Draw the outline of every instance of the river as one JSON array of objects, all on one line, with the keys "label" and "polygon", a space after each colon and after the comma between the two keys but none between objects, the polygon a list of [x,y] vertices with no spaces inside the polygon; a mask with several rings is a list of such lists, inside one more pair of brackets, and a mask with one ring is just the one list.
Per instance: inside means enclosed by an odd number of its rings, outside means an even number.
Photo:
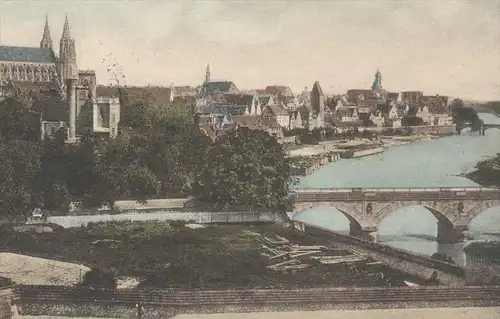
[{"label": "river", "polygon": [[[341,160],[327,165],[307,176],[300,179],[297,188],[353,188],[362,187],[366,188],[387,187],[481,187],[474,182],[459,175],[473,170],[477,162],[500,153],[500,129],[487,129],[485,136],[472,135],[465,132],[459,135],[420,142],[388,149],[383,153],[362,158]],[[437,233],[437,220],[427,209],[418,206],[402,208],[386,217],[378,227],[377,241],[386,244],[418,253],[430,255],[436,252],[444,253],[452,257],[457,264],[464,265],[465,259],[463,248],[467,242],[456,244],[439,244],[433,239]],[[348,234],[349,223],[346,217],[335,209],[320,206],[296,215],[295,219]],[[469,232],[475,240],[485,240],[500,239],[500,207],[492,207],[475,218],[469,225]],[[487,124],[500,124],[500,118],[488,113],[480,113],[480,118]]]}]

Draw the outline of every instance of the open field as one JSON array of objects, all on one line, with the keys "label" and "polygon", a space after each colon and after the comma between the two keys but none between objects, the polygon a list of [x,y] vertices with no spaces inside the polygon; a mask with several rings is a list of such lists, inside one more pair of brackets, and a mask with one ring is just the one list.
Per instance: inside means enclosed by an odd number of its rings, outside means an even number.
[{"label": "open field", "polygon": [[[29,255],[67,261],[112,272],[117,276],[139,278],[143,287],[216,288],[257,288],[343,286],[403,286],[403,275],[382,265],[354,266],[361,258],[356,258],[346,263],[338,263],[336,257],[329,257],[325,260],[308,258],[303,250],[309,248],[277,248],[265,249],[262,239],[266,236],[279,235],[289,240],[292,245],[316,245],[316,239],[281,227],[267,224],[253,225],[214,225],[203,228],[190,228],[180,221],[164,222],[151,221],[92,224],[85,227],[57,230],[51,233],[32,233],[8,232],[0,233],[0,248]],[[39,272],[45,274],[44,284],[50,284],[51,277],[59,277],[55,262],[40,261],[39,266],[35,263],[30,266],[29,277],[16,276],[18,282],[38,284],[35,278]],[[3,276],[12,277],[18,263],[15,259],[4,259],[9,273]],[[79,270],[70,270],[64,281],[73,285],[80,276]],[[282,253],[290,249],[296,262],[289,263],[290,259]]]}]

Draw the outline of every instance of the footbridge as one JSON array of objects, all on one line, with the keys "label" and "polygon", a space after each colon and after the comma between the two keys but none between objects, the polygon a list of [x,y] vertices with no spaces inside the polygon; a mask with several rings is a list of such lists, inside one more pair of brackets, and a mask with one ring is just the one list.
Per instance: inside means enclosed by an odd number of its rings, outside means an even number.
[{"label": "footbridge", "polygon": [[334,188],[330,189],[297,189],[291,194],[294,201],[294,209],[290,216],[293,220],[294,215],[320,205],[335,208],[346,216],[350,223],[350,235],[367,238],[369,234],[377,231],[377,227],[385,217],[403,207],[422,206],[429,210],[436,218],[438,222],[437,240],[441,243],[454,243],[462,241],[470,221],[488,208],[500,206],[500,189],[494,188],[351,188],[347,189]]}]

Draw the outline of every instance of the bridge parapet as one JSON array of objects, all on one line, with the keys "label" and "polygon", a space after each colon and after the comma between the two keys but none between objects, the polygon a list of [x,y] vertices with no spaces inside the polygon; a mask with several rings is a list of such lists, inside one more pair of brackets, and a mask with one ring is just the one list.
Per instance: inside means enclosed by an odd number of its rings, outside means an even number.
[{"label": "bridge parapet", "polygon": [[480,199],[489,200],[500,199],[500,189],[494,188],[334,188],[330,189],[296,189],[292,195],[296,201],[302,202],[307,201],[358,201],[362,200],[371,201],[406,200],[441,200]]}]

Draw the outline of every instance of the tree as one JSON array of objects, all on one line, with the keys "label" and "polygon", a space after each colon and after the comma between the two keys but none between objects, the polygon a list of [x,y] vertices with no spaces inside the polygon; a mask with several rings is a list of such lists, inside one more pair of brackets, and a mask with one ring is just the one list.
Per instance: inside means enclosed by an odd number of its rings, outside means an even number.
[{"label": "tree", "polygon": [[422,118],[415,116],[406,116],[402,118],[402,125],[405,126],[423,126],[424,124],[424,122]]},{"label": "tree", "polygon": [[15,219],[18,217],[25,217],[36,205],[38,195],[37,194],[35,179],[40,169],[40,163],[41,149],[38,134],[29,134],[33,127],[34,121],[40,116],[31,109],[33,103],[31,96],[18,91],[15,91],[12,97],[8,97],[0,103],[0,214],[9,219]]},{"label": "tree", "polygon": [[472,122],[478,119],[477,111],[470,107],[466,107],[464,103],[461,99],[454,99],[450,105],[450,109],[452,113],[454,122],[456,123],[465,122]]},{"label": "tree", "polygon": [[47,138],[42,144],[41,167],[37,177],[38,201],[41,208],[51,211],[57,211],[64,212],[69,210],[70,202],[70,191],[68,187],[67,178],[70,173],[67,169],[67,162],[69,158],[68,150],[65,144],[66,130],[59,130],[53,138]]},{"label": "tree", "polygon": [[40,145],[34,142],[19,140],[6,140],[0,137],[0,214],[9,219],[25,216],[36,206],[37,198],[35,178],[39,172],[40,166]]},{"label": "tree", "polygon": [[219,138],[209,149],[207,161],[196,178],[193,188],[193,194],[199,201],[213,205],[219,208],[241,207],[249,210],[266,211],[285,211],[286,207],[290,180],[290,168],[283,148],[275,139],[265,132],[243,128],[238,128]]}]

